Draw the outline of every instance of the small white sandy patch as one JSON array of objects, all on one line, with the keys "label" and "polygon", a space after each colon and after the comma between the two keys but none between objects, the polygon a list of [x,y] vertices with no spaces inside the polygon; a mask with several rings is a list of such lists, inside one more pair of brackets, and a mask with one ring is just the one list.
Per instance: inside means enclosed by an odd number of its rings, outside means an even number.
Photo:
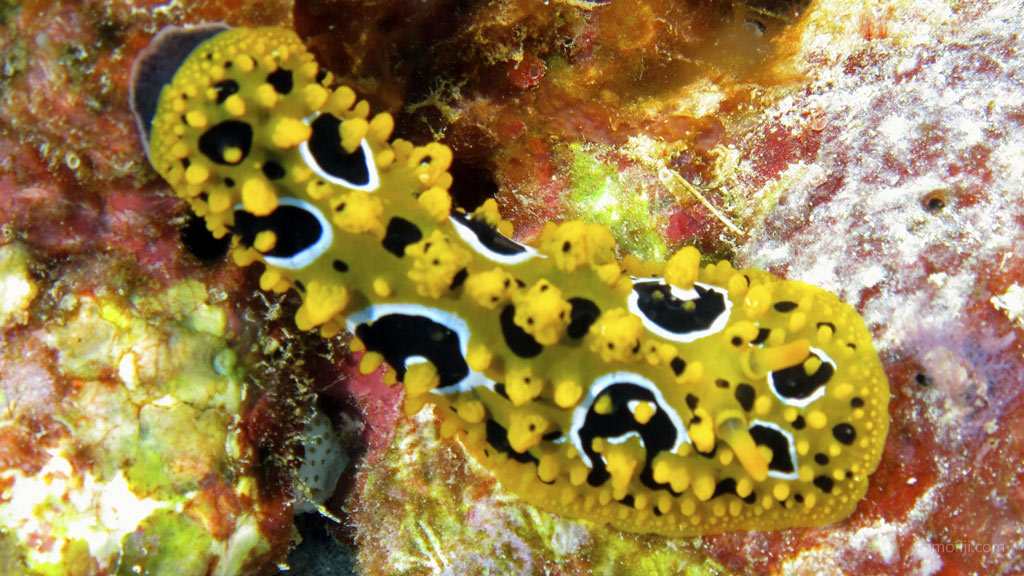
[{"label": "small white sandy patch", "polygon": [[882,561],[888,564],[894,563],[898,558],[898,545],[897,541],[898,525],[887,523],[880,520],[873,525],[862,528],[849,537],[851,546],[872,550],[878,553]]},{"label": "small white sandy patch", "polygon": [[879,126],[879,131],[891,144],[905,149],[907,143],[911,140],[911,124],[905,117],[897,115],[892,115],[885,119]]},{"label": "small white sandy patch", "polygon": [[914,573],[920,576],[931,576],[939,571],[943,565],[942,558],[930,543],[920,538],[916,538],[910,552],[911,557],[918,562],[918,570]]},{"label": "small white sandy patch", "polygon": [[1024,326],[1024,288],[1015,282],[1007,290],[1004,294],[993,296],[990,301],[996,309],[1002,311],[1010,320]]},{"label": "small white sandy patch", "polygon": [[23,324],[27,319],[27,309],[38,292],[38,288],[29,273],[30,258],[26,250],[19,244],[7,244],[0,247],[0,327],[12,321]]}]

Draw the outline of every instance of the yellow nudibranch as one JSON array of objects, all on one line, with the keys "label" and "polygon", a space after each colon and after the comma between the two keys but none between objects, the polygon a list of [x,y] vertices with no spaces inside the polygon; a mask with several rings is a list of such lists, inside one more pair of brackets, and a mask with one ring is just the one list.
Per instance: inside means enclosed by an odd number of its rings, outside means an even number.
[{"label": "yellow nudibranch", "polygon": [[153,165],[217,237],[233,235],[233,259],[241,266],[262,262],[261,289],[279,292],[295,289],[303,299],[294,321],[303,330],[317,329],[327,338],[346,328],[354,334],[353,349],[365,351],[360,368],[368,373],[386,361],[405,388],[408,413],[433,403],[444,434],[453,436],[510,491],[543,510],[637,532],[683,535],[821,525],[847,517],[865,493],[869,476],[878,465],[888,429],[889,386],[867,329],[853,309],[822,289],[755,270],[736,270],[726,261],[703,264],[696,248],[685,247],[664,263],[617,258],[615,241],[604,226],[574,221],[545,227],[533,248],[514,242],[492,199],[468,215],[451,205],[450,149],[438,142],[420,146],[390,138],[394,121],[387,112],[370,116],[368,104],[321,69],[293,31],[202,27],[164,32],[137,64],[132,99]]}]

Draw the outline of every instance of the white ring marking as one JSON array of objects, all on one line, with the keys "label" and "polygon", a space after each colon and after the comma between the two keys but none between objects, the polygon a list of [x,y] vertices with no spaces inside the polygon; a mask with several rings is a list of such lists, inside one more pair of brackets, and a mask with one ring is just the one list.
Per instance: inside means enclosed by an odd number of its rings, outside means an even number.
[{"label": "white ring marking", "polygon": [[[321,235],[315,243],[290,257],[286,258],[262,255],[263,259],[267,264],[280,268],[294,270],[305,268],[330,248],[333,242],[333,230],[330,223],[317,207],[303,200],[291,197],[283,197],[278,199],[278,205],[298,207],[312,214],[318,222],[321,228]],[[236,211],[246,211],[242,204],[234,206]]]},{"label": "white ring marking", "polygon": [[[493,251],[486,247],[467,225],[454,216],[449,216],[453,226],[459,237],[475,251],[488,259],[499,263],[508,264],[519,264],[535,257],[546,257],[539,254],[534,248],[520,244],[510,239],[509,240],[524,249],[526,251],[511,255],[501,254]],[[500,232],[495,231],[499,236]]]},{"label": "white ring marking", "polygon": [[[695,285],[723,295],[724,309],[707,329],[684,333],[674,333],[663,328],[648,318],[640,309],[638,303],[638,295],[635,289],[631,290],[627,300],[629,312],[640,318],[645,327],[651,332],[665,339],[678,342],[689,343],[723,330],[728,322],[731,312],[732,304],[726,289],[713,285],[697,282]],[[633,277],[633,284],[644,282],[657,282],[664,286],[668,286],[673,297],[685,301],[693,301],[698,299],[698,292],[693,289],[686,290],[667,283],[663,278],[639,278]]]},{"label": "white ring marking", "polygon": [[[375,191],[380,186],[380,181],[372,150],[364,137],[360,144],[363,153],[368,174],[367,184],[359,185],[332,175],[324,171],[316,160],[309,148],[308,139],[299,145],[300,155],[308,167],[321,178],[332,183],[352,189],[361,190],[369,192]],[[304,124],[310,125],[320,115],[316,113],[303,119]]]},{"label": "white ring marking", "polygon": [[[349,331],[354,333],[358,325],[372,323],[385,316],[396,314],[423,317],[449,328],[457,334],[461,353],[465,362],[470,331],[467,325],[459,316],[447,311],[414,304],[391,303],[370,306],[347,316],[346,325]],[[468,374],[461,381],[442,390],[434,389],[433,394],[448,395],[466,391],[470,391],[479,386],[483,386],[493,391],[494,382],[483,375],[469,368]],[[406,359],[406,367],[429,360],[417,354]]]},{"label": "white ring marking", "polygon": [[799,468],[792,435],[775,424],[767,421],[753,420],[748,429],[758,425],[775,430],[784,436],[787,440],[788,452],[790,460],[793,466],[793,471],[789,473],[785,473],[777,471],[769,470],[768,475],[771,477],[789,480],[796,480],[799,476],[798,472]]},{"label": "white ring marking", "polygon": [[592,383],[586,395],[575,409],[570,430],[570,438],[580,457],[587,467],[592,469],[593,465],[589,456],[584,450],[579,434],[590,408],[603,391],[608,387],[615,384],[632,384],[643,388],[651,392],[657,405],[664,410],[677,432],[676,442],[671,449],[674,453],[684,443],[691,443],[681,418],[677,412],[667,403],[660,389],[650,380],[638,374],[629,372],[616,372],[601,376]]},{"label": "white ring marking", "polygon": [[[808,397],[801,399],[790,398],[782,395],[777,391],[772,373],[770,371],[766,376],[769,387],[780,401],[787,405],[803,408],[807,406],[823,396],[828,384],[821,385]],[[810,352],[819,358],[824,363],[831,365],[833,369],[833,374],[837,369],[837,364],[823,351],[814,347],[810,347]]]}]

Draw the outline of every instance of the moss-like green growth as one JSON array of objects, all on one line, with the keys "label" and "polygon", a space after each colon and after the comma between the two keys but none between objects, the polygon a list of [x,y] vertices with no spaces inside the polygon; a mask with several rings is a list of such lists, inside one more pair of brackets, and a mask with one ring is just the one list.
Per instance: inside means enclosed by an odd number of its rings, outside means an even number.
[{"label": "moss-like green growth", "polygon": [[591,148],[577,142],[568,147],[572,156],[570,172],[571,180],[570,210],[574,211],[573,216],[585,221],[600,223],[609,227],[622,249],[647,260],[663,260],[666,255],[666,248],[653,213],[650,198],[642,188],[624,178],[616,166],[604,160]]},{"label": "moss-like green growth", "polygon": [[126,537],[122,543],[123,551],[119,565],[118,575],[128,576],[140,573],[153,574],[203,574],[207,572],[211,561],[209,550],[213,544],[213,539],[202,525],[185,515],[163,510],[154,513],[141,523],[139,531]]}]

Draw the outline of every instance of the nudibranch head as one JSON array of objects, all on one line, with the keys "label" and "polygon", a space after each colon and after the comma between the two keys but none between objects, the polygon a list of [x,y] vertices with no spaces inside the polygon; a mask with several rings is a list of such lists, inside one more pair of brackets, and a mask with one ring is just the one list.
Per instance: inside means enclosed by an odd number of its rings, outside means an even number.
[{"label": "nudibranch head", "polygon": [[172,62],[177,71],[136,75],[164,82],[154,107],[137,84],[134,95],[153,165],[218,237],[232,233],[236,263],[263,262],[262,290],[297,290],[304,301],[294,317],[298,327],[332,335],[345,327],[355,333],[354,348],[366,350],[359,367],[368,373],[386,361],[406,388],[408,411],[432,402],[445,421],[441,431],[453,435],[510,490],[543,509],[635,531],[679,535],[825,524],[848,516],[867,489],[867,477],[878,465],[888,428],[889,386],[861,317],[827,291],[753,270],[735,270],[727,261],[703,265],[697,249],[685,248],[663,264],[617,259],[614,239],[604,226],[575,222],[546,226],[534,248],[512,242],[492,200],[469,215],[453,209],[449,194],[451,151],[438,142],[420,146],[389,138],[394,124],[388,113],[369,116],[369,106],[319,68],[294,33],[278,29],[206,29],[159,44],[189,48],[187,58],[150,55],[138,68],[143,71]]},{"label": "nudibranch head", "polygon": [[[346,290],[337,277],[348,268],[346,261],[324,257],[344,234],[369,234],[397,253],[416,242],[405,233],[434,224],[400,219],[382,220],[383,202],[374,192],[382,185],[408,191],[398,203],[408,202],[428,208],[425,220],[447,219],[452,206],[448,195],[450,151],[437,143],[417,148],[403,141],[388,142],[394,123],[389,113],[370,116],[368,104],[347,87],[331,88],[332,76],[320,68],[293,32],[276,28],[252,30],[212,25],[164,30],[137,62],[133,78],[132,102],[154,167],[189,203],[217,239],[231,232],[236,239],[234,258],[240,265],[259,260],[269,266],[260,283],[263,288],[282,292],[291,287],[332,297],[308,299],[301,318],[331,334],[342,327],[333,317]],[[423,269],[423,289],[434,292],[450,283],[451,270]]]}]

